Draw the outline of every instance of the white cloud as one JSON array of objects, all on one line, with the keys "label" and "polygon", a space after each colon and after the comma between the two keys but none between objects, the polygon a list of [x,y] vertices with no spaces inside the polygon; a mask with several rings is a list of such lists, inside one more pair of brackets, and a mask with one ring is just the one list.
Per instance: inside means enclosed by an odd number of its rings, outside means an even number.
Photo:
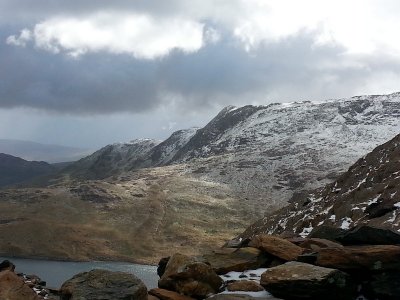
[{"label": "white cloud", "polygon": [[203,46],[203,24],[195,21],[177,18],[157,20],[148,15],[129,14],[115,15],[111,13],[101,13],[81,19],[66,17],[53,18],[37,24],[31,33],[28,29],[23,30],[19,37],[12,36],[7,39],[8,44],[21,45],[27,41],[25,37],[26,33],[34,37],[36,47],[56,53],[65,52],[72,56],[76,57],[86,53],[104,51],[118,54],[125,53],[130,54],[137,58],[151,59],[167,55],[171,50],[176,49],[189,53],[196,51]]},{"label": "white cloud", "polygon": [[6,43],[10,45],[25,47],[27,43],[31,40],[32,40],[32,35],[29,29],[23,29],[20,34],[19,36],[14,35],[10,36],[6,39]]},{"label": "white cloud", "polygon": [[[218,0],[214,1],[194,0],[189,2],[185,0],[174,0],[167,5],[153,1],[143,2],[125,2],[105,5],[104,1],[98,8],[95,1],[90,2],[78,18],[73,11],[79,9],[79,4],[64,4],[63,10],[58,13],[52,11],[53,17],[45,16],[43,22],[35,25],[32,31],[37,46],[55,52],[64,52],[76,56],[88,52],[105,51],[113,53],[129,53],[138,58],[150,59],[167,55],[173,49],[179,49],[188,53],[197,51],[208,42],[214,43],[221,39],[221,31],[233,34],[248,51],[258,47],[264,43],[276,43],[304,32],[312,32],[315,36],[315,47],[331,44],[342,46],[347,54],[363,54],[386,53],[393,55],[400,55],[400,41],[397,37],[397,32],[400,27],[400,3],[396,0],[301,0]],[[6,40],[9,44],[24,46],[28,40],[22,34],[18,37],[12,35]],[[213,29],[206,25],[212,23]]]}]

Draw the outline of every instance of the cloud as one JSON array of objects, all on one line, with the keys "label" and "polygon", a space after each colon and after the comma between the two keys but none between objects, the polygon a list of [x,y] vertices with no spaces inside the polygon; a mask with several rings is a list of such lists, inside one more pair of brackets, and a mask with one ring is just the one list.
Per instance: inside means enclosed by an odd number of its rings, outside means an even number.
[{"label": "cloud", "polygon": [[54,112],[73,114],[102,114],[125,111],[139,113],[165,107],[171,110],[190,111],[213,109],[229,104],[259,104],[275,101],[333,98],[365,93],[379,93],[395,91],[400,72],[400,44],[396,32],[400,25],[397,15],[400,4],[393,0],[320,1],[316,0],[293,1],[229,0],[207,1],[201,0],[185,1],[181,0],[161,1],[150,0],[128,1],[89,0],[85,1],[36,1],[34,7],[29,0],[13,1],[0,1],[0,49],[0,107],[31,107]]},{"label": "cloud", "polygon": [[203,24],[189,20],[181,19],[174,19],[156,20],[150,16],[133,14],[117,15],[110,13],[103,13],[89,16],[84,19],[70,18],[53,18],[37,24],[32,31],[24,29],[19,36],[13,35],[7,38],[7,43],[19,46],[25,46],[28,40],[33,39],[37,48],[43,49],[55,53],[64,52],[74,57],[90,52],[96,52],[103,51],[115,54],[130,54],[136,58],[151,59],[164,56],[174,49],[178,49],[186,53],[195,52],[203,46]]}]

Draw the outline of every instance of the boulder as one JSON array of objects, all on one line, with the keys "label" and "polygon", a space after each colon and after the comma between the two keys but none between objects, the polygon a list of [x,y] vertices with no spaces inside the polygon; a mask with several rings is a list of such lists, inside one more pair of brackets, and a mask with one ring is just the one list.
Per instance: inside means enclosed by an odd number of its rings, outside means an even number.
[{"label": "boulder", "polygon": [[235,238],[235,239],[230,240],[226,242],[223,246],[225,248],[239,248],[246,247],[250,241],[250,239],[246,239],[240,238],[239,239]]},{"label": "boulder", "polygon": [[308,264],[297,262],[288,262],[283,265],[269,269],[262,274],[260,283],[270,293],[277,297],[281,297],[285,299],[353,299],[357,288],[351,283],[348,275],[338,270],[320,267]]},{"label": "boulder", "polygon": [[308,239],[304,239],[306,240],[299,245],[299,246],[305,249],[312,251],[312,252],[317,251],[322,248],[331,248],[329,247],[336,248],[343,248],[343,245],[340,244],[336,242],[325,239],[315,238],[310,238]]},{"label": "boulder", "polygon": [[347,246],[343,248],[326,248],[322,249],[318,252],[316,264],[320,266],[329,267],[346,270],[366,269],[373,270],[400,270],[400,246],[388,245],[374,245],[372,246]]},{"label": "boulder", "polygon": [[77,300],[83,299],[88,300],[125,299],[147,300],[147,289],[141,280],[134,276],[134,275],[122,272],[112,272],[112,271],[96,269],[89,272],[84,272],[80,273],[63,283],[60,290],[60,300]]},{"label": "boulder", "polygon": [[309,233],[308,238],[316,238],[325,239],[333,241],[339,241],[343,237],[346,232],[345,230],[336,227],[325,225],[321,225],[323,226],[318,226],[314,228],[310,234]]},{"label": "boulder", "polygon": [[179,294],[175,292],[163,289],[158,288],[152,289],[150,289],[149,294],[156,297],[161,300],[193,300],[193,298]]},{"label": "boulder", "polygon": [[159,288],[175,291],[181,294],[196,298],[204,298],[211,294],[217,293],[223,283],[222,279],[214,271],[211,266],[202,262],[195,261],[194,259],[181,254],[174,254],[170,259],[163,275],[158,282]]},{"label": "boulder", "polygon": [[296,260],[298,256],[303,253],[304,249],[292,243],[287,240],[273,235],[262,234],[254,237],[249,244],[249,246],[257,248],[270,254],[286,261]]},{"label": "boulder", "polygon": [[227,290],[232,292],[234,291],[238,291],[255,292],[264,291],[264,289],[261,285],[254,281],[250,280],[240,280],[228,284],[227,286]]},{"label": "boulder", "polygon": [[29,286],[25,284],[22,278],[18,276],[12,271],[8,270],[3,270],[5,271],[0,272],[0,299],[9,300],[37,300],[41,299]]},{"label": "boulder", "polygon": [[14,272],[15,268],[15,265],[11,262],[9,260],[5,260],[0,263],[0,272],[2,271],[9,270]]},{"label": "boulder", "polygon": [[214,252],[210,254],[207,254],[202,257],[206,262],[210,264],[217,274],[225,274],[231,271],[243,272],[243,271],[251,269],[256,269],[266,265],[267,263],[271,261],[271,258],[258,249],[250,247],[244,247],[246,248],[232,249],[222,249]]},{"label": "boulder", "polygon": [[400,234],[390,229],[381,228],[365,225],[361,225],[363,226],[358,226],[345,233],[339,240],[343,245],[391,245],[400,244]]}]

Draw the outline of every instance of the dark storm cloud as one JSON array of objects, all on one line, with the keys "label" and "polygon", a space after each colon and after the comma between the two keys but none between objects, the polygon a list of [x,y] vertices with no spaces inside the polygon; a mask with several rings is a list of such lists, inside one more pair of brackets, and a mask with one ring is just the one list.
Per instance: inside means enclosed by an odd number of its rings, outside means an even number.
[{"label": "dark storm cloud", "polygon": [[[265,44],[248,53],[228,34],[217,43],[206,46],[191,55],[176,51],[161,59],[149,60],[137,60],[128,55],[116,55],[100,53],[88,54],[76,59],[60,54],[53,54],[28,46],[24,48],[0,43],[0,108],[19,107],[30,107],[57,112],[89,114],[127,111],[134,112],[147,111],[163,105],[169,105],[171,100],[181,108],[191,110],[214,105],[243,104],[254,102],[295,100],[307,98],[321,99],[349,95],[355,88],[363,85],[370,74],[377,71],[399,73],[400,67],[398,63],[389,59],[378,62],[370,57],[359,59],[362,66],[351,64],[347,65],[342,56],[343,49],[339,47],[315,47],[312,33],[304,33],[295,37],[286,39],[278,43]],[[0,38],[3,42],[13,29],[3,30]]]}]

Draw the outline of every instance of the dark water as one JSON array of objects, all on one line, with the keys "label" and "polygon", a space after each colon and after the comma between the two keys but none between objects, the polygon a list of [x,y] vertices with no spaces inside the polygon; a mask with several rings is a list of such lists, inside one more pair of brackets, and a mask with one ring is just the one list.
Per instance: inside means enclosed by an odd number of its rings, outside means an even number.
[{"label": "dark water", "polygon": [[112,271],[121,271],[133,274],[142,280],[147,285],[148,289],[157,287],[157,282],[158,278],[155,266],[133,264],[124,262],[68,262],[45,260],[25,259],[0,257],[0,262],[6,259],[8,259],[16,265],[16,272],[20,272],[28,274],[34,274],[38,276],[43,280],[47,282],[47,287],[52,287],[59,288],[63,282],[80,272],[87,271],[94,269],[104,269]]}]

